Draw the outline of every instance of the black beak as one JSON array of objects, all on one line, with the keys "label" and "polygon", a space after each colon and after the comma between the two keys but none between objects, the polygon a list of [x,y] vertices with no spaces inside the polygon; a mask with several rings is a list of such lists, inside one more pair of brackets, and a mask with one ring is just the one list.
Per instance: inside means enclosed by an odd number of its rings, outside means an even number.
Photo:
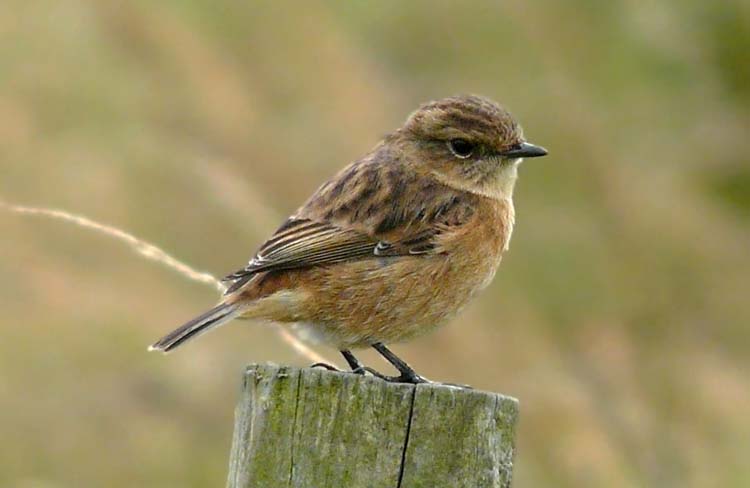
[{"label": "black beak", "polygon": [[540,146],[538,146],[525,142],[518,144],[501,153],[501,156],[508,158],[531,158],[544,156],[548,154],[547,150]]}]

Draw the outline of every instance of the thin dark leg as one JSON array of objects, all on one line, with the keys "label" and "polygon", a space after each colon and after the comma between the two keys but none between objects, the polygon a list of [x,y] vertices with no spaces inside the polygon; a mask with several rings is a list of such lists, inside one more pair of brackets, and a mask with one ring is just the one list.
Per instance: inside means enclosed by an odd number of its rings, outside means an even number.
[{"label": "thin dark leg", "polygon": [[365,370],[365,365],[355,357],[350,350],[340,350],[341,353],[349,365],[353,373],[360,374],[364,374]]},{"label": "thin dark leg", "polygon": [[372,347],[375,349],[400,372],[400,376],[394,377],[385,376],[369,368],[365,369],[374,375],[391,382],[408,383],[412,383],[414,384],[430,382],[416,373],[410,366],[391,351],[382,343],[374,343]]}]

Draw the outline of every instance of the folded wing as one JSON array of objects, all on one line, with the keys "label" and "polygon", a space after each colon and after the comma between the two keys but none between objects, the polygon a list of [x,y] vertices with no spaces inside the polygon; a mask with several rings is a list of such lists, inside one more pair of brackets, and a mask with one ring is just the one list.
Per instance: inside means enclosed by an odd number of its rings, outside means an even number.
[{"label": "folded wing", "polygon": [[222,280],[227,286],[226,294],[230,294],[240,288],[259,272],[289,270],[369,258],[405,255],[423,255],[435,250],[435,237],[440,233],[437,228],[424,229],[404,239],[394,242],[379,240],[359,231],[341,228],[331,223],[323,223],[305,219],[291,218],[262,246],[254,258],[242,269],[226,277]]}]

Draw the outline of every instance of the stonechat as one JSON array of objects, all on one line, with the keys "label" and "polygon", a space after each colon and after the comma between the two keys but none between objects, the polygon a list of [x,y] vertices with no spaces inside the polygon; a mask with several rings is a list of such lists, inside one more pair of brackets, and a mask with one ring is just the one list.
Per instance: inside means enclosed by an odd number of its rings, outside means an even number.
[{"label": "stonechat", "polygon": [[[389,134],[364,157],[350,164],[318,189],[260,248],[248,265],[223,279],[227,288],[218,305],[160,339],[150,349],[167,352],[208,331],[237,318],[264,319],[291,325],[304,339],[327,343],[339,349],[354,373],[368,372],[390,381],[416,383],[427,381],[387,348],[386,344],[404,341],[433,330],[459,312],[475,294],[490,283],[509,244],[515,218],[512,196],[521,159],[547,155],[546,149],[526,142],[522,129],[509,112],[488,98],[473,95],[452,97],[426,103],[410,115],[402,127]],[[351,352],[353,348],[375,347],[401,374],[391,378],[363,365]]]}]

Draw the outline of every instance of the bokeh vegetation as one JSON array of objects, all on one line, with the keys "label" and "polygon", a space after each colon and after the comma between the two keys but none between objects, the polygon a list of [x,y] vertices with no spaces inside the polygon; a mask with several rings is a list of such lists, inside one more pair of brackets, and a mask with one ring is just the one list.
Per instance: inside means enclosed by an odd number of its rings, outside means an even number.
[{"label": "bokeh vegetation", "polygon": [[[528,139],[550,149],[550,157],[525,163],[517,192],[518,222],[510,252],[491,288],[449,328],[396,349],[427,377],[513,394],[522,404],[516,483],[517,487],[749,486],[750,450],[750,164],[750,11],[746,2],[549,0],[542,2],[299,2],[47,0],[4,0],[0,8],[0,196],[7,201],[69,209],[124,228],[161,245],[197,267],[219,275],[240,266],[283,217],[338,168],[367,150],[423,100],[474,91],[502,101],[523,121]],[[214,292],[137,258],[120,243],[58,223],[1,214],[0,243],[0,485],[27,487],[100,486],[218,486],[225,478],[233,411],[242,367],[251,360],[304,364],[269,326],[237,323],[167,358],[145,352],[146,344],[216,300]]]}]

